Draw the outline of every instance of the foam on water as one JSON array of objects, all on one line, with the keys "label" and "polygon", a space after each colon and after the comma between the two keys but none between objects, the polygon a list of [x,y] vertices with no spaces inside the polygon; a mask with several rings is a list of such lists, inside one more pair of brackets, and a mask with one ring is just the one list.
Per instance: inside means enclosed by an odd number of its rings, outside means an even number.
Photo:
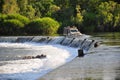
[{"label": "foam on water", "polygon": [[[76,58],[77,53],[77,49],[75,48],[68,47],[59,45],[50,45],[35,43],[0,43],[0,49],[1,47],[8,48],[21,48],[30,49],[34,51],[33,55],[36,54],[43,54],[47,55],[47,58],[43,59],[31,59],[21,60],[23,59],[17,60],[1,61],[0,60],[0,64],[2,63],[5,65],[1,65],[0,68],[0,80],[6,80],[10,79],[15,80],[35,80],[41,76],[58,67],[59,66],[63,65],[64,64],[69,61],[71,61],[75,56]],[[16,55],[18,56],[21,54]]]}]

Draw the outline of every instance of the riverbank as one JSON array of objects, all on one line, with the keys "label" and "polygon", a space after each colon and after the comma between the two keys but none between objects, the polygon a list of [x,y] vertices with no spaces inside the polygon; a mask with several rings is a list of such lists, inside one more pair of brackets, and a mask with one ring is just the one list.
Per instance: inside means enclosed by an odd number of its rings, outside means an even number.
[{"label": "riverbank", "polygon": [[[70,62],[52,71],[40,78],[37,80],[118,80],[120,79],[119,75],[120,75],[119,65],[120,61],[120,57],[119,59],[120,53],[119,55],[120,50],[117,49],[117,47],[109,47],[101,46],[103,47],[99,47],[99,49],[98,49],[94,52],[87,55],[83,57],[77,57]],[[110,51],[113,50],[115,51]]]}]

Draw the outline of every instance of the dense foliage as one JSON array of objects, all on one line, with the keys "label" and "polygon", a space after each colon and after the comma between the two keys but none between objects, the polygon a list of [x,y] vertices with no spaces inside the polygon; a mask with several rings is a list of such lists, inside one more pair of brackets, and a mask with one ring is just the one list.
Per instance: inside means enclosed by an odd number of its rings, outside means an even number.
[{"label": "dense foliage", "polygon": [[13,35],[24,34],[24,32],[23,31],[25,26],[29,23],[29,19],[21,15],[17,14],[10,14],[6,15],[4,14],[0,14],[1,15],[0,18],[0,31],[1,35]]},{"label": "dense foliage", "polygon": [[[13,35],[21,33],[22,34],[53,34],[57,32],[58,31],[61,35],[64,27],[68,26],[72,26],[74,25],[78,27],[81,31],[85,33],[86,32],[114,32],[112,31],[120,32],[120,1],[118,0],[0,0],[0,34],[3,35],[8,35],[12,34]],[[55,29],[53,30],[51,26],[55,24],[54,22],[48,21],[52,19],[53,20],[53,19],[59,22],[60,25],[56,25]],[[41,25],[41,23],[47,24],[45,25]],[[34,21],[36,26],[33,25]],[[40,23],[37,23],[37,19],[38,21]],[[46,17],[50,17],[46,19]],[[49,24],[49,28],[48,26]]]},{"label": "dense foliage", "polygon": [[59,27],[60,26],[58,22],[53,19],[52,19],[48,17],[46,17],[42,18],[36,19],[30,22],[26,27],[27,33],[32,34],[38,34],[47,35],[47,34],[51,35],[57,33],[57,31]]}]

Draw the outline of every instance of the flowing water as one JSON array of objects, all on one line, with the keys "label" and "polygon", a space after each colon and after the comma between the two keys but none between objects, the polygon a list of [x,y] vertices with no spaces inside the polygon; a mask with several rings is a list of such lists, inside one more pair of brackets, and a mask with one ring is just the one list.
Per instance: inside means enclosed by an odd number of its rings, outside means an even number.
[{"label": "flowing water", "polygon": [[[77,55],[77,51],[81,46],[82,40],[76,39],[68,39],[70,38],[65,39],[61,37],[57,37],[56,39],[50,39],[46,40],[45,38],[40,39],[40,37],[31,37],[26,39],[24,36],[24,38],[10,37],[3,37],[1,38],[0,39],[0,80],[35,80],[49,72],[54,69],[70,61],[76,57]],[[120,40],[119,38],[113,39],[115,38],[105,38],[104,35],[100,36],[101,35],[96,35],[93,37],[88,38],[91,40],[92,39],[99,41],[103,42],[101,43],[104,43],[97,48],[94,48],[90,49],[84,57],[80,59],[81,67],[81,75],[80,75],[82,80],[86,79],[87,80],[120,80],[120,47],[119,42],[120,44]],[[42,59],[23,59],[24,56],[33,56],[40,55],[43,54],[47,55],[47,57]],[[86,44],[84,44],[85,50],[88,50],[88,46],[89,42],[86,42]]]},{"label": "flowing water", "polygon": [[117,33],[113,34],[109,33],[104,33],[106,34],[98,34],[94,35],[94,37],[93,38],[97,40],[100,40],[102,43],[99,47],[90,51],[91,54],[88,55],[83,58],[81,58],[81,62],[80,60],[81,66],[81,75],[84,75],[81,77],[85,80],[120,80],[120,34],[119,32],[119,36],[115,37]]},{"label": "flowing water", "polygon": [[[73,42],[73,38],[57,37],[48,37],[34,36],[36,37],[30,36],[17,36],[19,37],[15,36],[17,37],[0,37],[0,80],[35,80],[52,70],[70,61],[77,56],[77,48],[80,46],[80,43],[78,43],[78,41],[81,42],[83,40],[75,39]],[[30,59],[22,59],[26,56],[35,56],[40,55],[42,54],[46,55],[46,58],[38,59],[40,58]],[[75,47],[71,47],[69,46],[73,46]],[[79,45],[77,45],[75,44],[79,44]],[[87,47],[86,49],[88,49]]]},{"label": "flowing water", "polygon": [[[71,60],[77,55],[72,53],[76,53],[76,49],[58,45],[50,45],[35,43],[0,43],[0,49],[1,47],[0,54],[0,80],[35,80],[41,76],[45,74],[53,69],[57,68],[58,66],[62,65]],[[42,54],[47,55],[47,58],[39,59],[21,59],[25,56],[34,56],[39,55]]]}]

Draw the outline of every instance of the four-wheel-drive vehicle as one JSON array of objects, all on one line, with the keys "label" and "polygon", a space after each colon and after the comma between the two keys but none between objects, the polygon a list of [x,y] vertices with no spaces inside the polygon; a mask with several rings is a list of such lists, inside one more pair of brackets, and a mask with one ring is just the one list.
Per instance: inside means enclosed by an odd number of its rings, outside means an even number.
[{"label": "four-wheel-drive vehicle", "polygon": [[65,36],[72,37],[77,36],[81,36],[83,34],[81,33],[80,32],[76,27],[71,27],[67,26],[69,27],[64,27],[63,35]]}]

